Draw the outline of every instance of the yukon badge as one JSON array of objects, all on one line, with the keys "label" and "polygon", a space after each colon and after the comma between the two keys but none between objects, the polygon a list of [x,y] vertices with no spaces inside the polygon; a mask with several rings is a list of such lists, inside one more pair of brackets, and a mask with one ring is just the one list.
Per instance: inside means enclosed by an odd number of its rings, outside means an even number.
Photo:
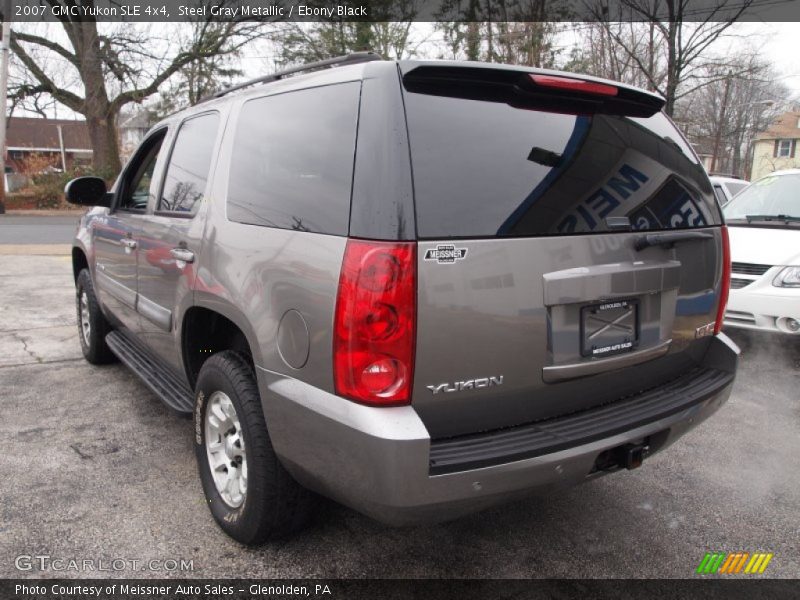
[{"label": "yukon badge", "polygon": [[451,264],[466,257],[467,252],[467,248],[456,248],[455,245],[449,244],[440,244],[434,249],[428,249],[424,256],[424,260],[429,261],[435,261],[439,264]]},{"label": "yukon badge", "polygon": [[437,385],[430,385],[426,386],[433,394],[437,394],[441,392],[449,393],[467,390],[480,389],[498,386],[503,384],[503,375],[495,376],[452,382],[454,383],[444,383]]}]

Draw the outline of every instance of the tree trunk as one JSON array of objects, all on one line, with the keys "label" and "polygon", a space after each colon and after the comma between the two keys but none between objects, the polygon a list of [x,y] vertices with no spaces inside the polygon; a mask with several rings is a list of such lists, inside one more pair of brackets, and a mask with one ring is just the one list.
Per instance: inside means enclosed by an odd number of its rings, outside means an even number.
[{"label": "tree trunk", "polygon": [[106,114],[86,114],[86,122],[93,151],[92,164],[95,172],[106,178],[114,177],[121,169],[116,121],[116,115],[110,117]]},{"label": "tree trunk", "polygon": [[82,82],[86,91],[83,114],[86,119],[93,151],[92,163],[95,170],[107,177],[115,176],[121,169],[116,124],[117,110],[113,110],[106,89],[106,84],[101,61],[101,53],[96,21],[62,23],[75,46]]},{"label": "tree trunk", "polygon": [[467,31],[466,48],[467,60],[474,61],[480,60],[480,23],[476,22],[469,22],[467,25]]},{"label": "tree trunk", "polygon": [[674,112],[675,100],[677,86],[680,76],[680,66],[677,59],[677,29],[681,27],[682,23],[669,22],[668,26],[667,47],[667,63],[666,67],[667,71],[666,77],[665,102],[664,111],[668,116],[672,117]]}]

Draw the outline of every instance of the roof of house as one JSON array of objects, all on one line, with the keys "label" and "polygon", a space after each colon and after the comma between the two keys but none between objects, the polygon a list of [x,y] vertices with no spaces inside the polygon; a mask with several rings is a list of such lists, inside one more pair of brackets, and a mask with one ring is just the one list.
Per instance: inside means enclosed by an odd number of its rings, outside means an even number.
[{"label": "roof of house", "polygon": [[23,117],[13,117],[8,120],[7,135],[7,149],[24,149],[28,148],[38,151],[56,151],[60,149],[58,126],[62,127],[65,150],[91,151],[92,146],[85,121]]},{"label": "roof of house", "polygon": [[796,138],[800,138],[800,111],[791,111],[781,114],[774,123],[765,131],[760,133],[756,136],[756,140],[792,139]]}]

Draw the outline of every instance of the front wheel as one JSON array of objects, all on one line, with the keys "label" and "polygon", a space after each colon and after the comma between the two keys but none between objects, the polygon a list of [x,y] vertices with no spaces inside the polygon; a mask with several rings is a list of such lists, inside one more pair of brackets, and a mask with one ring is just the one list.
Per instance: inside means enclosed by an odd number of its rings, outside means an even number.
[{"label": "front wheel", "polygon": [[79,338],[83,354],[86,360],[93,364],[104,364],[113,362],[117,359],[105,342],[105,336],[111,331],[111,327],[101,310],[95,294],[91,277],[88,269],[82,269],[78,275],[76,282],[76,304]]},{"label": "front wheel", "polygon": [[273,449],[267,430],[254,374],[250,365],[240,353],[225,351],[210,357],[202,366],[197,383],[195,401],[195,451],[205,496],[213,516],[221,528],[230,536],[241,543],[253,545],[290,534],[305,525],[310,516],[312,495],[293,480],[280,463]]}]

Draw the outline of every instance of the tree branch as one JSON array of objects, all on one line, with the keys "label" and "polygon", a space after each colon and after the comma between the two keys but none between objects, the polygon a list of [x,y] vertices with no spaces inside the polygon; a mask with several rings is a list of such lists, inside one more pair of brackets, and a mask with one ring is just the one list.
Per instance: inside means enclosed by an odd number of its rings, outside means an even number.
[{"label": "tree branch", "polygon": [[18,31],[12,31],[12,39],[16,38],[19,41],[36,44],[55,52],[67,60],[77,68],[78,68],[78,62],[76,56],[58,43],[39,36]]},{"label": "tree branch", "polygon": [[82,112],[83,109],[84,99],[73,93],[59,87],[50,79],[33,59],[18,42],[16,38],[16,32],[12,32],[10,40],[10,46],[12,50],[35,79],[39,82],[42,89],[35,93],[47,92],[55,99],[76,112]]}]

